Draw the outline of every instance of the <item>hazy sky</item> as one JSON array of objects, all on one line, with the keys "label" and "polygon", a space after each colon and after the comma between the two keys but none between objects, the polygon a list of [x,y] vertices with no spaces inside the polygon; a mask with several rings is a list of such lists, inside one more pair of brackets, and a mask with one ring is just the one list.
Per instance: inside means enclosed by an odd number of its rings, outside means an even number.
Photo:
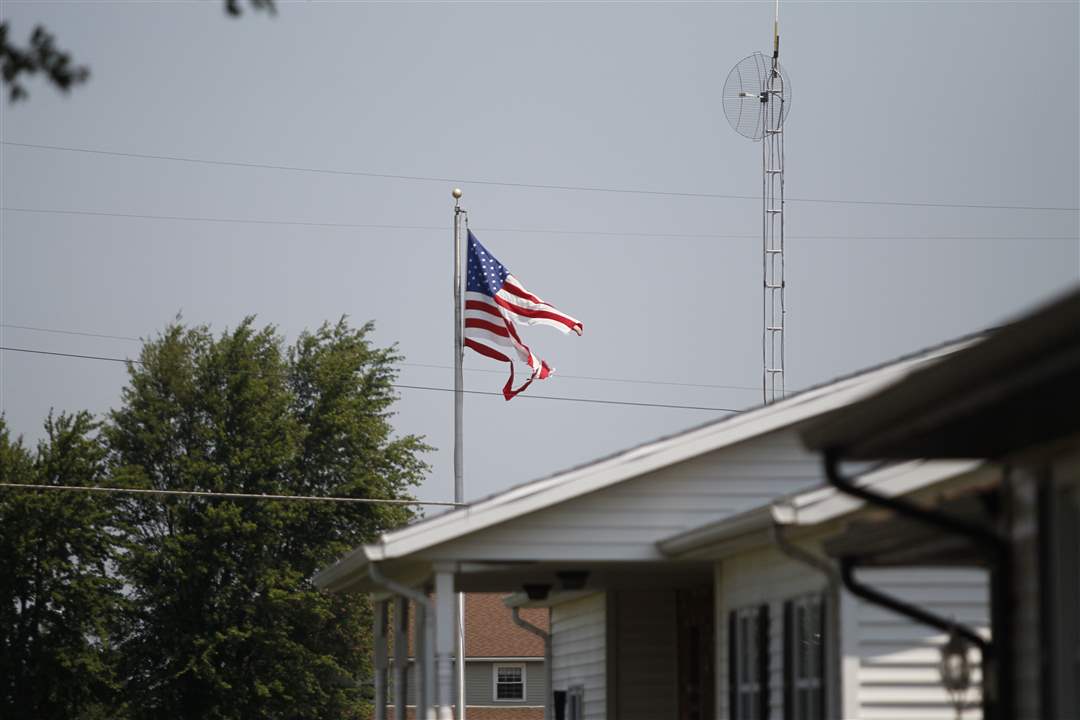
[{"label": "hazy sky", "polygon": [[[16,325],[124,336],[151,336],[176,315],[224,330],[252,312],[290,337],[347,313],[357,322],[374,319],[379,343],[398,342],[407,359],[401,383],[450,387],[452,359],[450,188],[460,183],[475,234],[528,288],[584,322],[584,337],[564,336],[544,327],[525,329],[527,342],[561,374],[528,390],[533,394],[733,408],[760,403],[760,200],[531,188],[503,183],[754,196],[760,191],[760,146],[733,133],[723,115],[719,92],[732,65],[771,42],[771,3],[426,3],[280,2],[276,17],[254,12],[230,21],[217,2],[3,2],[0,13],[20,40],[40,21],[93,72],[91,81],[65,97],[34,81],[28,103],[0,105],[0,133],[4,142],[269,165],[452,179],[432,181],[180,162],[3,145],[0,196],[0,345],[85,354],[134,357],[137,342],[12,329]],[[784,2],[781,55],[794,89],[787,131],[788,253],[788,387],[796,389],[999,322],[1080,279],[1079,3]],[[717,412],[467,396],[465,415],[467,497],[474,498],[717,416]],[[126,374],[121,364],[0,352],[0,404],[14,430],[35,439],[48,408],[102,412],[115,405]],[[438,446],[421,498],[451,498],[452,394],[403,389],[395,425]],[[497,392],[504,382],[503,366],[467,353],[466,387]],[[881,202],[1055,208],[1038,210],[875,204]],[[605,381],[572,376],[697,384],[710,387]],[[154,219],[53,211],[162,216]]]}]

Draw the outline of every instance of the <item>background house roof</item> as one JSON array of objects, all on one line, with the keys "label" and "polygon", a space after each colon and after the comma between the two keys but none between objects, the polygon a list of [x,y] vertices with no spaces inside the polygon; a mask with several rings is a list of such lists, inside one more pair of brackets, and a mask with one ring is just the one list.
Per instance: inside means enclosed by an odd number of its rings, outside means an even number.
[{"label": "background house roof", "polygon": [[[505,593],[469,593],[465,595],[466,629],[466,658],[544,658],[544,643],[539,637],[519,627],[513,622],[511,609],[504,603]],[[522,619],[546,631],[549,627],[549,616],[547,610],[542,608],[524,608],[519,611]],[[415,652],[414,634],[415,618],[415,614],[409,616],[409,653],[412,657]]]}]

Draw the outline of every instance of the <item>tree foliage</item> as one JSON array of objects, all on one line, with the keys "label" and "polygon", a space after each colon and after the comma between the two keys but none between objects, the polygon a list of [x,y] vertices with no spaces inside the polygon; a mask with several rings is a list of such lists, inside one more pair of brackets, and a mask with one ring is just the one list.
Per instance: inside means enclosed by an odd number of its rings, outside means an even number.
[{"label": "tree foliage", "polygon": [[[117,557],[112,499],[98,495],[40,490],[4,491],[0,495],[0,717],[13,719],[113,717],[112,709],[120,709],[113,666],[115,657],[109,640],[122,606],[119,581],[111,569]],[[97,426],[86,412],[47,418],[44,438],[32,452],[18,440],[12,441],[4,420],[0,416],[0,476],[6,483],[35,484],[97,485],[104,479],[104,451],[96,435]]]},{"label": "tree foliage", "polygon": [[[368,676],[370,607],[359,598],[330,596],[314,590],[310,577],[344,552],[409,519],[407,506],[169,496],[125,495],[100,506],[103,516],[70,551],[80,569],[92,557],[109,607],[93,615],[103,627],[78,625],[69,634],[103,656],[98,697],[112,698],[109,718],[347,718],[365,715],[361,680]],[[391,425],[396,350],[375,348],[368,339],[372,327],[351,328],[344,320],[303,335],[289,348],[272,327],[257,328],[252,319],[217,337],[206,328],[174,324],[143,347],[139,363],[132,363],[119,407],[108,416],[95,443],[89,418],[56,421],[87,443],[77,479],[153,489],[403,499],[427,469],[420,456],[428,449],[417,436],[394,437]],[[40,530],[14,519],[3,534],[7,559],[40,537],[55,545],[67,542],[72,531],[43,509]],[[4,435],[3,474],[58,482],[65,475],[52,471],[43,448],[35,458]],[[0,495],[7,502],[73,502],[71,494],[41,495]],[[92,717],[69,703],[66,712],[41,712],[33,717]],[[34,670],[5,646],[4,655],[25,675]],[[59,675],[49,670],[38,675],[42,685],[55,689]],[[57,598],[69,591],[62,580],[48,589]],[[99,560],[91,536],[110,554]],[[80,522],[93,522],[94,515],[80,510]],[[113,575],[124,583],[118,597]]]},{"label": "tree foliage", "polygon": [[[0,22],[0,78],[8,90],[9,101],[13,103],[28,98],[29,93],[23,81],[23,76],[31,76],[41,73],[57,89],[66,93],[74,86],[84,83],[89,79],[90,71],[85,65],[73,65],[70,53],[56,47],[54,36],[42,25],[35,26],[27,42],[21,45],[11,39],[9,21]],[[237,17],[243,14],[241,0],[224,0],[224,10],[228,16]],[[252,8],[274,14],[275,10],[274,0],[247,0]]]}]

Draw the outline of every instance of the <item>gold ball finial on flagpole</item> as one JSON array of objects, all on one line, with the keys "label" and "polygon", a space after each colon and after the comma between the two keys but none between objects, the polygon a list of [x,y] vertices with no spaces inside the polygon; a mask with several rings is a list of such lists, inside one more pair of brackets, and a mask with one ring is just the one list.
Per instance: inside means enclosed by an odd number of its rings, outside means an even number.
[{"label": "gold ball finial on flagpole", "polygon": [[454,188],[452,191],[452,195],[454,199],[459,199],[462,197],[463,193],[461,189],[459,188]]}]

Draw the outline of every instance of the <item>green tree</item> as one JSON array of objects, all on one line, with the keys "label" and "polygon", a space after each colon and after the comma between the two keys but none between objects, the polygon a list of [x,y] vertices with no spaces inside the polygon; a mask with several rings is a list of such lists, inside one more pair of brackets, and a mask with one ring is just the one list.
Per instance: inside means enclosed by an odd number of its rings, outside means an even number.
[{"label": "green tree", "polygon": [[[22,80],[22,76],[32,76],[40,73],[55,87],[66,94],[73,86],[85,83],[90,77],[89,67],[73,65],[70,53],[57,48],[52,34],[42,25],[35,26],[27,42],[21,45],[11,39],[9,21],[0,21],[0,81],[8,88],[9,100],[13,103],[27,98],[29,94]],[[241,0],[224,0],[224,10],[228,16],[237,17],[243,14]],[[247,0],[255,10],[264,10],[271,14],[275,12],[274,0]]]},{"label": "green tree", "polygon": [[[348,549],[411,517],[403,506],[185,497],[123,500],[123,516],[131,541],[120,565],[133,602],[122,652],[134,718],[357,718],[365,711],[358,681],[367,674],[370,608],[358,599],[320,594],[309,582],[314,572]],[[144,347],[117,410],[111,413],[106,429],[114,478],[118,484],[166,489],[403,499],[427,469],[418,456],[428,448],[416,436],[394,438],[390,424],[396,351],[371,346],[371,324],[353,330],[343,321],[302,336],[288,351],[274,328],[256,329],[250,318],[234,330],[215,338],[207,328],[174,325]]]},{"label": "green tree", "polygon": [[[0,488],[0,718],[113,718],[123,711],[117,700],[111,635],[121,601],[120,584],[113,574],[116,557],[112,499],[90,493]],[[5,483],[36,484],[98,485],[104,480],[104,452],[96,436],[97,426],[86,412],[47,418],[44,437],[34,453],[10,437],[5,421],[0,415],[0,477]]]}]

